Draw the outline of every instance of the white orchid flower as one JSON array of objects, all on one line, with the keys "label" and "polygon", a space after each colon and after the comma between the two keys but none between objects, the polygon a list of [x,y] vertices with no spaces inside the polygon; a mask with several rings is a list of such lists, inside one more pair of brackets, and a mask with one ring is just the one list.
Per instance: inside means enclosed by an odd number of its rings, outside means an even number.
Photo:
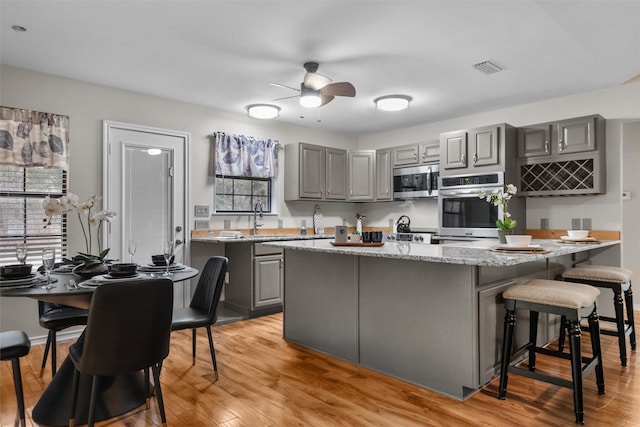
[{"label": "white orchid flower", "polygon": [[89,219],[91,223],[95,224],[103,221],[110,222],[114,219],[116,218],[116,213],[112,211],[107,210],[103,210],[99,212],[91,215],[90,219]]}]

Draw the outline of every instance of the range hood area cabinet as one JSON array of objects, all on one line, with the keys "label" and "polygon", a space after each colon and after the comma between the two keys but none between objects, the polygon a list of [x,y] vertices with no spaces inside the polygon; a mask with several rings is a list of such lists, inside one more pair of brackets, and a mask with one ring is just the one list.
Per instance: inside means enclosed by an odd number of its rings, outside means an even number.
[{"label": "range hood area cabinet", "polygon": [[285,200],[339,200],[343,201],[347,199],[347,151],[345,150],[302,143],[285,145]]},{"label": "range hood area cabinet", "polygon": [[440,141],[438,140],[419,143],[421,144],[413,144],[392,148],[393,164],[394,167],[402,167],[430,163],[438,163],[440,160]]},{"label": "range hood area cabinet", "polygon": [[444,133],[440,135],[440,176],[503,171],[509,169],[516,159],[517,145],[517,129],[508,124],[503,123],[471,129]]},{"label": "range hood area cabinet", "polygon": [[606,192],[606,154],[605,141],[606,121],[601,115],[591,115],[552,122],[531,125],[518,128],[518,178],[521,194],[529,196],[547,196],[601,194]]}]

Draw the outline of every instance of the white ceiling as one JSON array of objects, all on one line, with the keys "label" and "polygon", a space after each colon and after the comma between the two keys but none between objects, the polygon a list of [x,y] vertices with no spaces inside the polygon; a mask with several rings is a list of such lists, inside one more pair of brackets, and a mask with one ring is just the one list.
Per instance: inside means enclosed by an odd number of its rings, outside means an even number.
[{"label": "white ceiling", "polygon": [[[486,1],[439,0],[411,1],[306,0],[148,1],[64,1],[0,0],[0,59],[3,64],[236,112],[244,114],[246,104],[270,102],[282,108],[279,121],[356,135],[401,128],[566,95],[620,85],[640,74],[640,0],[548,1],[518,0]],[[302,64],[309,60],[320,62],[319,72],[337,81],[350,81],[358,90],[355,98],[337,98],[319,109],[304,109],[295,98],[276,102],[272,100],[297,93],[270,85],[271,81],[298,88],[304,75]],[[373,98],[395,93],[413,96],[410,110],[386,114],[374,109]],[[504,71],[487,76],[472,68],[473,64],[489,59],[503,67]],[[12,31],[11,25],[21,25],[29,30],[23,33]]]}]

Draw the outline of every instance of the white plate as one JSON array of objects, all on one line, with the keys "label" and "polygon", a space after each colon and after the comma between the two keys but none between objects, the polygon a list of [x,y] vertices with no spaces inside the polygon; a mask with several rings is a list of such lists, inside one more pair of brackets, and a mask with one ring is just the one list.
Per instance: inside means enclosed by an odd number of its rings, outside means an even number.
[{"label": "white plate", "polygon": [[[159,272],[166,271],[166,266],[158,266],[154,264],[147,264],[146,266],[142,266],[138,268],[138,271],[147,272]],[[184,265],[180,264],[173,264],[169,265],[169,271],[174,271],[181,270],[186,268]]]}]

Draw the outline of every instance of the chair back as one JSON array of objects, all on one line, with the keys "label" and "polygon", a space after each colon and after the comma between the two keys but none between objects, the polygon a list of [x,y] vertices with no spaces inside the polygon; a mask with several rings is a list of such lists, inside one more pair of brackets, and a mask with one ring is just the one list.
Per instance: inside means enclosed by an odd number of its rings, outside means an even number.
[{"label": "chair back", "polygon": [[82,350],[77,368],[82,374],[97,375],[112,375],[144,369],[162,361],[169,353],[170,336],[173,305],[173,282],[165,277],[156,279],[138,280],[105,284],[95,289],[92,296]]},{"label": "chair back", "polygon": [[208,259],[202,272],[190,304],[191,308],[202,310],[208,313],[209,324],[213,324],[217,319],[216,311],[220,299],[228,264],[228,258],[220,256],[215,256]]}]

